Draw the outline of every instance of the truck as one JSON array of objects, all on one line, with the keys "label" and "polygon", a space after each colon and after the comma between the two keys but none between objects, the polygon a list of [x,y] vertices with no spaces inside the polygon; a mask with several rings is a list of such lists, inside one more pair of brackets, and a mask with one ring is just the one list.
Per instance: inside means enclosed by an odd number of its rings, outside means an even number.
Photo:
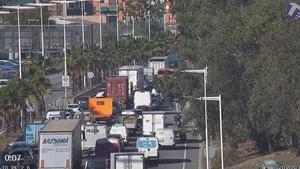
[{"label": "truck", "polygon": [[141,89],[143,86],[144,79],[143,66],[139,66],[133,65],[135,66],[126,65],[128,66],[124,66],[120,68],[119,69],[119,76],[127,76],[128,78],[128,92],[131,97],[134,90],[135,91]]},{"label": "truck", "polygon": [[145,67],[144,70],[144,79],[148,82],[153,82],[154,70],[153,68],[149,67]]},{"label": "truck", "polygon": [[154,70],[154,75],[157,75],[158,74],[158,70],[166,67],[166,63],[167,57],[163,56],[164,57],[159,57],[159,56],[157,57],[153,57],[148,60],[148,66],[149,68],[153,68]]},{"label": "truck", "polygon": [[120,153],[111,153],[110,156],[110,169],[122,169],[126,168],[131,169],[144,169],[145,166],[144,161],[144,153],[138,152],[124,152]]},{"label": "truck", "polygon": [[121,116],[123,124],[125,125],[128,130],[129,134],[134,134],[136,130],[137,126],[137,116],[133,115],[123,115]]},{"label": "truck", "polygon": [[150,160],[155,160],[155,161],[159,160],[159,145],[158,141],[156,137],[138,137],[136,143],[136,148],[138,152],[140,152],[144,153],[144,155],[145,159]]},{"label": "truck", "polygon": [[83,130],[85,134],[84,138],[85,138],[82,142],[82,150],[84,150],[91,151],[95,149],[96,140],[99,139],[108,137],[107,136],[107,126],[103,124],[86,124],[82,125],[82,132]]},{"label": "truck", "polygon": [[88,101],[89,110],[91,114],[90,115],[91,120],[94,121],[109,120],[112,118],[113,112],[113,100],[112,98],[96,97],[90,97]]},{"label": "truck", "polygon": [[112,98],[114,102],[118,102],[122,104],[123,108],[124,106],[125,108],[128,103],[128,77],[126,76],[114,76],[116,77],[111,77],[106,79],[106,97]]},{"label": "truck", "polygon": [[136,109],[149,110],[151,105],[151,93],[148,91],[136,91],[134,94],[134,108]]},{"label": "truck", "polygon": [[39,134],[38,136],[39,131],[45,127],[45,123],[27,123],[25,127],[25,142],[28,144],[33,146],[38,144]]},{"label": "truck", "polygon": [[159,129],[164,129],[164,116],[165,112],[163,111],[144,111],[142,112],[143,120],[143,135],[146,136],[151,136],[155,135],[155,134],[158,130]]},{"label": "truck", "polygon": [[46,126],[40,131],[39,136],[39,168],[66,168],[79,169],[81,165],[82,158],[81,156],[82,152],[81,145],[81,129],[80,120],[77,119],[73,120],[68,119],[66,120],[56,120],[47,122]]}]

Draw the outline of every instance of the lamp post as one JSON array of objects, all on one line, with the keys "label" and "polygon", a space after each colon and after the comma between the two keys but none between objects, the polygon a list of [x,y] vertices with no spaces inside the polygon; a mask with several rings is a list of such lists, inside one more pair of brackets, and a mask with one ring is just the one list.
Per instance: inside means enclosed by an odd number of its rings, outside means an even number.
[{"label": "lamp post", "polygon": [[41,41],[42,53],[42,57],[45,57],[44,40],[44,36],[43,21],[43,7],[48,6],[46,7],[50,6],[54,6],[56,4],[41,3],[28,3],[27,5],[31,6],[35,6],[40,7],[40,16],[41,32]]},{"label": "lamp post", "polygon": [[117,45],[119,42],[119,30],[118,17],[118,0],[114,1],[116,2],[116,26],[117,30],[116,34],[117,38]]},{"label": "lamp post", "polygon": [[99,41],[100,45],[99,43],[100,47],[100,49],[101,51],[103,46],[102,43],[103,43],[102,40],[102,22],[101,7],[101,0],[99,0]]},{"label": "lamp post", "polygon": [[34,7],[24,6],[16,5],[18,6],[2,6],[2,8],[7,9],[12,9],[17,10],[18,26],[18,44],[19,48],[18,51],[19,59],[18,57],[19,63],[19,78],[22,79],[22,68],[21,61],[22,63],[21,52],[21,34],[20,30],[21,32],[20,25],[20,10],[33,9],[34,9]]},{"label": "lamp post", "polygon": [[[208,120],[207,113],[207,102],[205,99],[205,133],[206,149],[206,161],[207,169],[209,169],[209,165],[208,152],[208,122],[207,118]],[[206,90],[207,82],[207,72],[208,68],[206,65],[205,69],[197,70],[186,70],[180,71],[186,73],[191,73],[204,74],[204,96],[206,99],[206,94],[207,88]]]},{"label": "lamp post", "polygon": [[220,126],[220,142],[221,146],[220,144],[221,154],[221,166],[222,168],[220,169],[224,169],[224,164],[223,149],[223,138],[222,123],[222,110],[221,95],[220,95],[216,97],[205,97],[195,98],[199,100],[212,101],[218,101],[219,103],[219,110]]},{"label": "lamp post", "polygon": [[[64,38],[64,51],[63,49],[64,53],[64,75],[66,78],[67,74],[67,50],[66,35],[66,17],[67,13],[66,4],[69,3],[75,3],[75,1],[68,1],[64,0],[62,1],[51,1],[54,3],[63,4],[63,16],[64,20],[63,24]],[[67,99],[67,87],[65,87],[65,99]]]}]

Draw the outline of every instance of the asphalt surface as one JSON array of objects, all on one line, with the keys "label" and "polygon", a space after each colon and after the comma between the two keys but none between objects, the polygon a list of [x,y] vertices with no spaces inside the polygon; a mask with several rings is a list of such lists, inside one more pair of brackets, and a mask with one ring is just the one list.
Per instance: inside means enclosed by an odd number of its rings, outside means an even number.
[{"label": "asphalt surface", "polygon": [[[46,106],[49,106],[50,104],[55,105],[57,105],[56,100],[57,102],[57,99],[64,97],[64,92],[65,90],[63,86],[62,88],[62,84],[61,79],[63,74],[62,73],[59,73],[55,74],[47,75],[46,77],[49,81],[52,88],[51,93],[50,95],[46,96],[45,97],[45,102]],[[69,87],[68,89],[68,95],[72,94],[71,93],[71,89]]]}]

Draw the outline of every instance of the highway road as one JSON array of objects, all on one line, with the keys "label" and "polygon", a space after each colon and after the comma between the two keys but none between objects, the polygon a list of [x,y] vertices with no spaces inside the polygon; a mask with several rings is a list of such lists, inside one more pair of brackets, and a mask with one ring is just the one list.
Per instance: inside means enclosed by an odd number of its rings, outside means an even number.
[{"label": "highway road", "polygon": [[[189,133],[188,132],[187,139],[185,142],[180,141],[178,137],[176,140],[176,147],[174,148],[163,148],[159,150],[160,156],[158,163],[154,164],[150,162],[147,163],[147,168],[154,169],[197,169],[202,169],[201,161],[199,162],[198,163],[199,155],[202,155],[200,149],[200,145],[201,141],[199,137],[195,136],[193,136]],[[130,152],[131,152],[135,151],[136,137],[137,136],[131,136],[129,139],[129,143],[127,147],[126,146],[125,151]],[[172,111],[176,111],[175,106],[175,104],[171,103],[164,103],[160,106],[160,110]],[[105,90],[101,87],[98,87],[80,96],[94,96],[96,93]],[[171,116],[167,116],[167,118],[172,118]],[[165,119],[169,121],[172,119]],[[198,164],[199,165],[201,166],[198,168]],[[177,108],[180,109],[180,106]],[[189,126],[190,128],[193,126]]]}]

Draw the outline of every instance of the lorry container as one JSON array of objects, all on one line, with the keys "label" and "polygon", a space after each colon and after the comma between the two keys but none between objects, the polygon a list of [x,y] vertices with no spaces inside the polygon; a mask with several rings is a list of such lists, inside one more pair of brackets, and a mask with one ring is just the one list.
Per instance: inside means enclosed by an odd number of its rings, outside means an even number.
[{"label": "lorry container", "polygon": [[106,97],[112,98],[114,102],[119,102],[123,104],[124,105],[126,105],[128,100],[128,77],[126,76],[117,76],[115,77],[107,78],[106,83]]},{"label": "lorry container", "polygon": [[159,129],[164,129],[164,116],[165,112],[163,111],[143,111],[143,135],[146,136],[150,136],[155,134],[158,130]]},{"label": "lorry container", "polygon": [[167,67],[165,66],[166,64],[167,57],[153,57],[149,59],[148,62],[148,66],[149,68],[153,68],[154,70],[154,75],[157,75],[158,74],[158,70]]},{"label": "lorry container", "polygon": [[143,86],[144,79],[143,66],[122,66],[124,67],[119,68],[119,76],[127,76],[128,78],[128,92],[131,97],[132,91],[135,91],[141,89]]},{"label": "lorry container", "polygon": [[144,169],[144,153],[140,152],[124,152],[122,153],[111,153],[110,156],[110,169]]},{"label": "lorry container", "polygon": [[144,79],[148,82],[153,82],[154,71],[153,67],[145,67],[144,70]]},{"label": "lorry container", "polygon": [[151,104],[151,93],[148,91],[136,91],[134,94],[134,107],[135,109],[139,108],[144,110],[148,109],[149,111]]},{"label": "lorry container", "polygon": [[25,127],[25,140],[27,144],[32,145],[37,145],[39,142],[39,134],[38,136],[39,131],[45,127],[45,123],[27,123]]},{"label": "lorry container", "polygon": [[82,161],[81,154],[81,128],[80,121],[76,119],[77,120],[61,120],[49,121],[44,128],[40,131],[39,136],[40,137],[39,142],[39,168],[51,169],[56,168],[66,168],[79,169],[81,165],[81,159]]},{"label": "lorry container", "polygon": [[86,124],[82,125],[82,130],[83,130],[85,134],[85,138],[82,142],[82,150],[94,150],[95,148],[95,144],[97,139],[106,138],[107,136],[107,126],[103,124]]},{"label": "lorry container", "polygon": [[93,97],[91,99],[90,97],[88,102],[89,106],[89,110],[91,114],[90,116],[92,121],[97,121],[105,119],[109,119],[112,117],[113,111],[113,99],[111,98]]},{"label": "lorry container", "polygon": [[158,140],[160,146],[171,146],[175,147],[175,134],[173,128],[166,128],[164,129],[158,129],[156,133],[155,132],[155,136]]}]

